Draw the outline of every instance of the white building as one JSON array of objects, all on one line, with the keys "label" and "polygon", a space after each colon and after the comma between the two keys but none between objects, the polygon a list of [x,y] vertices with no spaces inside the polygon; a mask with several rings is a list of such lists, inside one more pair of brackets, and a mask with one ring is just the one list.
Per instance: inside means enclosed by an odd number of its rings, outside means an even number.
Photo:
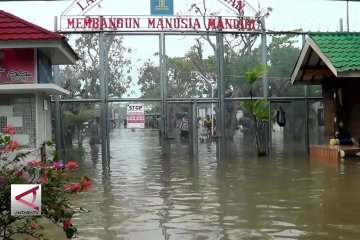
[{"label": "white building", "polygon": [[61,65],[74,64],[78,58],[76,54],[67,42],[64,36],[47,30],[33,24],[4,11],[0,10],[0,117],[0,129],[11,123],[17,132],[14,138],[19,140],[24,147],[29,148],[38,148],[44,141],[52,139],[52,134],[50,103],[50,97],[56,95],[67,95],[69,92],[53,83],[52,65]]}]

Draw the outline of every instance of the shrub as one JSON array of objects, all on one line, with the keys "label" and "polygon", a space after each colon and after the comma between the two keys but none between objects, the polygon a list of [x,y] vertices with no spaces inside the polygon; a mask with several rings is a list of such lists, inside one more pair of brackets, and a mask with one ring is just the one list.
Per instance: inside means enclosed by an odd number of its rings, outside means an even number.
[{"label": "shrub", "polygon": [[[16,132],[10,124],[3,129],[4,134],[0,134],[0,204],[0,239],[11,239],[18,234],[24,234],[32,237],[36,239],[43,239],[43,227],[39,220],[43,217],[48,219],[58,226],[62,227],[68,239],[77,235],[77,229],[71,219],[75,213],[84,212],[84,209],[76,210],[71,206],[68,198],[69,194],[74,194],[88,190],[93,184],[87,176],[75,177],[71,173],[74,169],[78,168],[78,164],[74,162],[69,162],[65,164],[60,161],[55,153],[47,154],[41,154],[41,160],[37,160],[25,161],[30,156],[30,152],[22,152],[19,142],[12,137]],[[41,184],[42,195],[41,216],[11,216],[11,184]],[[42,145],[52,147],[53,143],[47,142]]]}]

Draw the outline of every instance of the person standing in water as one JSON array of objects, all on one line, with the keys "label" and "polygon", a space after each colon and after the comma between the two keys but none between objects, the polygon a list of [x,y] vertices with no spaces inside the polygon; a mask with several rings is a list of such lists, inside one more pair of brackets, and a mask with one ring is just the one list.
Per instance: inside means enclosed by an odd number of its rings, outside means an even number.
[{"label": "person standing in water", "polygon": [[161,116],[159,116],[156,121],[156,123],[159,135],[159,138],[161,138],[164,131],[164,124],[162,119]]},{"label": "person standing in water", "polygon": [[207,129],[208,137],[212,136],[212,127],[213,129],[212,118],[211,120],[210,115],[206,115],[206,117],[205,117],[203,126]]},{"label": "person standing in water", "polygon": [[188,118],[187,113],[185,113],[183,119],[182,117],[182,121],[180,125],[180,137],[183,138],[188,138],[188,133],[189,129],[188,124]]},{"label": "person standing in water", "polygon": [[97,116],[96,120],[92,120],[89,126],[89,131],[90,139],[89,143],[92,148],[95,144],[99,144],[100,142],[99,125],[100,120]]}]

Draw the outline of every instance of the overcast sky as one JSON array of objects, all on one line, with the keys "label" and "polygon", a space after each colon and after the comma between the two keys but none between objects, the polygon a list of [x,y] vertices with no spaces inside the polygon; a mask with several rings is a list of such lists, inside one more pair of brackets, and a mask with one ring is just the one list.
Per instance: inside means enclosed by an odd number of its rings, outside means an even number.
[{"label": "overcast sky", "polygon": [[[306,0],[247,0],[248,4],[255,8],[268,6],[273,8],[271,15],[266,21],[266,28],[269,30],[286,30],[303,29],[303,31],[340,31],[339,20],[342,17],[344,21],[344,30],[346,30],[346,1]],[[37,1],[31,2],[27,1],[23,2],[18,1],[10,2],[0,2],[0,9],[4,10],[50,30],[54,30],[54,17],[59,16],[69,7],[74,0],[66,0],[62,1]],[[150,0],[103,0],[100,4],[101,8],[95,7],[87,14],[91,15],[150,15]],[[350,9],[349,13],[350,19],[350,31],[360,31],[360,18],[357,14],[360,10],[360,2],[350,2]],[[193,2],[202,2],[202,0],[174,0],[175,13],[185,12]],[[138,52],[142,54],[142,58],[147,58],[152,54],[157,51],[158,44],[147,44],[149,38],[146,39],[144,50]],[[184,51],[180,44],[189,45],[189,41],[179,41],[175,47],[167,46],[167,53],[170,57],[180,51],[183,55]],[[214,12],[226,8],[218,2],[226,0],[206,0],[207,5]],[[141,48],[144,43],[142,38],[128,37],[131,47]],[[253,13],[247,8],[244,15],[250,15]],[[183,40],[183,37],[178,36],[171,39]],[[72,13],[78,11],[80,7],[74,7]],[[223,16],[227,11],[222,11]],[[84,3],[87,0],[79,0]],[[138,59],[140,57],[136,56],[134,58]],[[191,38],[187,36],[186,40]],[[150,39],[158,39],[154,37]]]},{"label": "overcast sky", "polygon": [[[346,2],[342,1],[308,0],[246,0],[250,5],[255,8],[268,6],[274,8],[271,16],[267,19],[266,26],[268,30],[287,30],[302,29],[305,31],[339,31],[339,19],[344,18],[344,29],[346,29]],[[0,2],[0,9],[4,10],[35,24],[41,26],[50,30],[54,30],[54,16],[60,16],[68,7],[73,2],[73,0],[49,2],[47,1],[23,2]],[[95,7],[86,14],[93,15],[150,15],[150,0],[103,0],[100,4],[101,8]],[[153,58],[153,54],[158,51],[157,36],[136,37],[128,35],[125,39],[125,44],[133,49],[132,57],[134,85],[136,85],[137,71],[142,65],[143,61],[149,58]],[[167,38],[167,44],[166,48],[168,56],[181,55],[188,50],[192,37],[173,36]],[[360,31],[360,18],[356,13],[360,12],[360,3],[355,2],[351,2],[349,14],[350,18],[350,31]],[[203,2],[199,0],[174,0],[175,13],[185,12],[193,2]],[[222,16],[228,12],[225,7],[216,0],[205,0],[209,8],[213,11],[222,11]],[[134,86],[136,94],[132,97],[139,97],[138,87]],[[251,11],[247,8],[244,15],[251,15]],[[76,6],[71,13],[80,9]]]},{"label": "overcast sky", "polygon": [[[343,18],[345,23],[346,17],[346,1],[306,0],[261,0],[259,1],[251,0],[246,1],[257,9],[258,3],[262,6],[271,6],[274,10],[267,22],[267,28],[271,30],[288,30],[302,28],[306,31],[335,31],[339,30],[339,19]],[[53,30],[53,16],[59,16],[72,2],[72,0],[66,1],[44,2],[21,2],[17,1],[11,2],[0,2],[0,9],[7,11],[43,27]],[[150,9],[150,0],[103,0],[101,4],[101,9],[96,8],[90,11],[91,14],[132,15],[149,15]],[[350,30],[356,31],[360,31],[360,19],[357,15],[360,9],[360,3],[355,2],[351,2],[349,14],[350,18]],[[174,0],[175,12],[185,11],[191,3],[198,0]],[[213,9],[218,10],[220,5],[217,0],[207,0],[207,2]],[[251,15],[250,10],[245,13]]]}]

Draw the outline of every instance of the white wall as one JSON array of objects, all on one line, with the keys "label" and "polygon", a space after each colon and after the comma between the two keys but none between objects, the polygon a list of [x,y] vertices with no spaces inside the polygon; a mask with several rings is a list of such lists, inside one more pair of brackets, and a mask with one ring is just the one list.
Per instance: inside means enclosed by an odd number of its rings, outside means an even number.
[{"label": "white wall", "polygon": [[47,141],[52,139],[51,130],[51,120],[50,101],[49,97],[44,94],[36,94],[36,147],[40,147],[43,142]]}]

